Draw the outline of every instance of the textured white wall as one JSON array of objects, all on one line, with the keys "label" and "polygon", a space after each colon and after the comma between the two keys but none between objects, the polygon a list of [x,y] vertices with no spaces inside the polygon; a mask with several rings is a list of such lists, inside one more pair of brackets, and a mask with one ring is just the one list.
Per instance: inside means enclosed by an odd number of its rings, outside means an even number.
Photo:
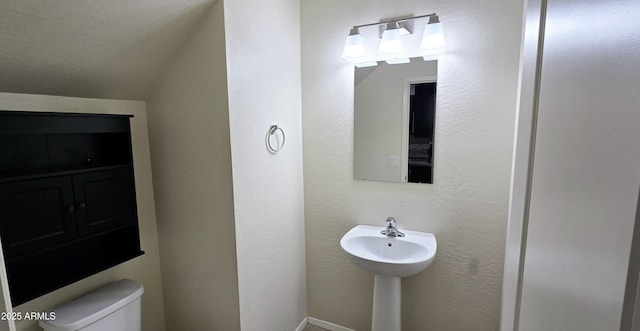
[{"label": "textured white wall", "polygon": [[[241,326],[243,330],[293,330],[306,317],[306,292],[301,118],[300,10],[298,0],[233,0],[225,2],[225,21],[231,149],[233,169],[233,183]],[[265,146],[265,134],[271,124],[278,124],[286,132],[286,145],[278,154],[270,155]]]},{"label": "textured white wall", "polygon": [[[497,330],[499,321],[501,277],[503,264],[520,44],[522,3],[515,1],[465,1],[461,2],[404,0],[391,2],[382,0],[322,1],[302,0],[303,127],[304,131],[305,207],[309,316],[359,330],[370,329],[373,276],[350,263],[341,251],[338,242],[342,235],[356,224],[382,224],[387,216],[395,216],[401,228],[436,233],[439,245],[434,263],[423,273],[403,280],[403,330]],[[430,13],[435,11],[441,16],[449,46],[448,51],[438,62],[438,106],[436,114],[435,185],[355,181],[352,176],[353,132],[353,68],[339,57],[350,26],[401,15]]]},{"label": "textured white wall", "polygon": [[239,330],[238,295],[231,168],[224,40],[223,1],[216,1],[165,73],[154,93],[148,100],[151,149],[157,207],[168,330]]},{"label": "textured white wall", "polygon": [[[142,300],[142,318],[143,330],[165,330],[163,299],[163,291],[161,285],[160,266],[154,197],[152,184],[145,104],[140,101],[128,101],[74,98],[52,96],[0,93],[0,109],[7,110],[64,112],[122,114],[132,114],[131,127],[137,203],[141,245],[144,255],[40,297],[14,308],[18,312],[48,312],[54,308],[110,282],[125,278],[133,279],[143,283],[145,290]],[[21,321],[16,323],[17,330],[42,330],[37,325],[37,321]]]}]

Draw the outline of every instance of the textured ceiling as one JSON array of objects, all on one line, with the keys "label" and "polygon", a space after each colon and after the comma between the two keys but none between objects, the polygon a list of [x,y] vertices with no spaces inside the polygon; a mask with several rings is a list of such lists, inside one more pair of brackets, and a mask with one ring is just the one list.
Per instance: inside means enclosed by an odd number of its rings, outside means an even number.
[{"label": "textured ceiling", "polygon": [[182,43],[192,30],[201,15],[214,0],[0,0],[0,92],[10,92],[121,99],[145,99],[153,89],[156,80]]}]

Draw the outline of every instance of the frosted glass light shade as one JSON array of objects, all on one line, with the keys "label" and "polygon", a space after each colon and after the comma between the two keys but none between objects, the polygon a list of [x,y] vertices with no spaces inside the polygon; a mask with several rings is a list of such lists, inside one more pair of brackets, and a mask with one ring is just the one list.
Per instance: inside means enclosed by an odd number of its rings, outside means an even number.
[{"label": "frosted glass light shade", "polygon": [[378,49],[378,53],[382,58],[386,60],[396,58],[404,58],[404,52],[402,43],[401,38],[400,29],[386,29],[383,33]]},{"label": "frosted glass light shade", "polygon": [[360,62],[364,59],[366,55],[366,51],[364,45],[364,41],[361,35],[359,33],[355,34],[350,34],[346,39],[342,54],[342,56],[345,60],[353,62]]},{"label": "frosted glass light shade", "polygon": [[426,25],[424,31],[422,39],[420,45],[419,49],[425,60],[430,60],[437,59],[438,55],[442,53],[446,50],[447,45],[443,30],[442,23],[438,22],[439,23],[431,23]]}]

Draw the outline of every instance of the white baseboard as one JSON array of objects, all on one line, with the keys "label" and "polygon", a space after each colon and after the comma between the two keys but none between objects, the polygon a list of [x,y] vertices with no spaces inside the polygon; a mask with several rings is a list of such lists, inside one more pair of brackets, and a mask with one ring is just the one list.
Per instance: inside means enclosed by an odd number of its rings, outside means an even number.
[{"label": "white baseboard", "polygon": [[305,317],[303,320],[295,330],[296,331],[303,331],[303,330],[308,323],[308,317]]},{"label": "white baseboard", "polygon": [[333,331],[356,331],[352,329],[351,329],[338,325],[328,322],[311,317],[308,317],[307,320],[308,323],[315,326],[321,327],[328,330]]}]

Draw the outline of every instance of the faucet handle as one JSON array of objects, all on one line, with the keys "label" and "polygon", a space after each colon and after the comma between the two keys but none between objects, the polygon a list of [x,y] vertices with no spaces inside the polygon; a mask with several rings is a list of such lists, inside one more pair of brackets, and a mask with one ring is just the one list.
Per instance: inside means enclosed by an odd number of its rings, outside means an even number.
[{"label": "faucet handle", "polygon": [[394,217],[388,217],[385,222],[389,223],[387,225],[388,229],[390,227],[396,227],[396,221]]}]

